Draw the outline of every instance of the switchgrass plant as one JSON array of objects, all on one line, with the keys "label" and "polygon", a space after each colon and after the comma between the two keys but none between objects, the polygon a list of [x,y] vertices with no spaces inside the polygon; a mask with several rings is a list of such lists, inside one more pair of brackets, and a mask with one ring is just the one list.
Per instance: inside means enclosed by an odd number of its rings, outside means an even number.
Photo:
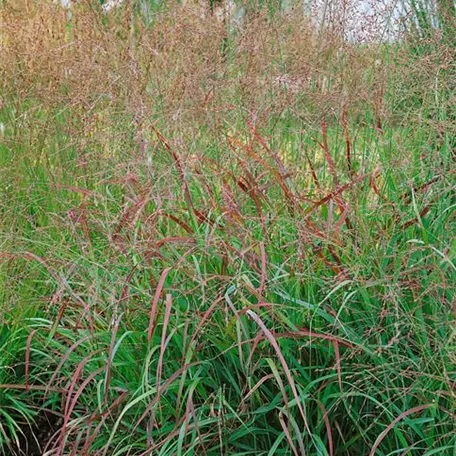
[{"label": "switchgrass plant", "polygon": [[25,1],[2,5],[1,53],[0,246],[0,446],[2,454],[91,455],[456,455],[454,375],[455,262],[454,123],[450,74],[454,61],[448,43],[436,44],[432,53],[416,56],[407,40],[388,45],[347,43],[331,30],[315,31],[311,23],[296,12],[271,16],[270,9],[257,9],[235,30],[209,14],[202,16],[198,5],[167,5],[149,24],[136,15],[133,2],[103,15],[100,6],[85,2],[73,6],[71,17],[55,4]]}]

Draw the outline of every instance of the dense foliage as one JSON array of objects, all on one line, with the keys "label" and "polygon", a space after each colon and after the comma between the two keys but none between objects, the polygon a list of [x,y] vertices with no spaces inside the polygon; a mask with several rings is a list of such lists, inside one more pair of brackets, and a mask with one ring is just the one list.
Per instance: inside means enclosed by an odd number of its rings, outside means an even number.
[{"label": "dense foliage", "polygon": [[145,20],[136,2],[126,2],[106,15],[90,1],[73,4],[71,12],[49,2],[6,1],[0,9],[0,454],[37,455],[454,455],[456,451],[455,416],[456,143],[454,41],[435,27],[388,44],[346,42],[334,27],[315,27],[298,9],[271,13],[271,7],[249,9],[242,22],[219,16],[195,3],[159,5]]}]

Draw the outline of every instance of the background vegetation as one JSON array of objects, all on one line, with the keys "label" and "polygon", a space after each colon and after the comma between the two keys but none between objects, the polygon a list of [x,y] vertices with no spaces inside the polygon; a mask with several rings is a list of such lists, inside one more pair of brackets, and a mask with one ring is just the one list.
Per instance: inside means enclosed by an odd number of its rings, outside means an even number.
[{"label": "background vegetation", "polygon": [[455,238],[455,72],[454,3],[443,0],[430,4],[410,2],[402,39],[388,42],[346,40],[335,20],[317,27],[299,8],[279,9],[276,2],[244,3],[241,19],[216,13],[201,3],[152,3],[144,14],[144,3],[127,2],[105,14],[98,3],[81,1],[68,10],[46,1],[16,0],[0,6],[0,453],[35,455],[456,455],[455,410]]}]

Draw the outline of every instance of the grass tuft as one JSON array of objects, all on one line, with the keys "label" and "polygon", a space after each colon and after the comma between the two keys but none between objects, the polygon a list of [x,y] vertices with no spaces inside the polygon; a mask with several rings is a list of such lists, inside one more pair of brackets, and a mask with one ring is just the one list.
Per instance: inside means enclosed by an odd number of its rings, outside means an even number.
[{"label": "grass tuft", "polygon": [[410,30],[393,42],[354,42],[338,29],[334,8],[328,8],[329,19],[318,27],[298,9],[279,8],[277,2],[235,2],[233,16],[223,17],[223,7],[192,2],[124,2],[108,11],[96,2],[80,1],[67,10],[46,1],[3,2],[0,8],[0,384],[0,453],[7,455],[239,455],[455,455],[455,352],[456,284],[454,44],[446,15],[440,16],[445,37],[426,22],[426,34]]}]

